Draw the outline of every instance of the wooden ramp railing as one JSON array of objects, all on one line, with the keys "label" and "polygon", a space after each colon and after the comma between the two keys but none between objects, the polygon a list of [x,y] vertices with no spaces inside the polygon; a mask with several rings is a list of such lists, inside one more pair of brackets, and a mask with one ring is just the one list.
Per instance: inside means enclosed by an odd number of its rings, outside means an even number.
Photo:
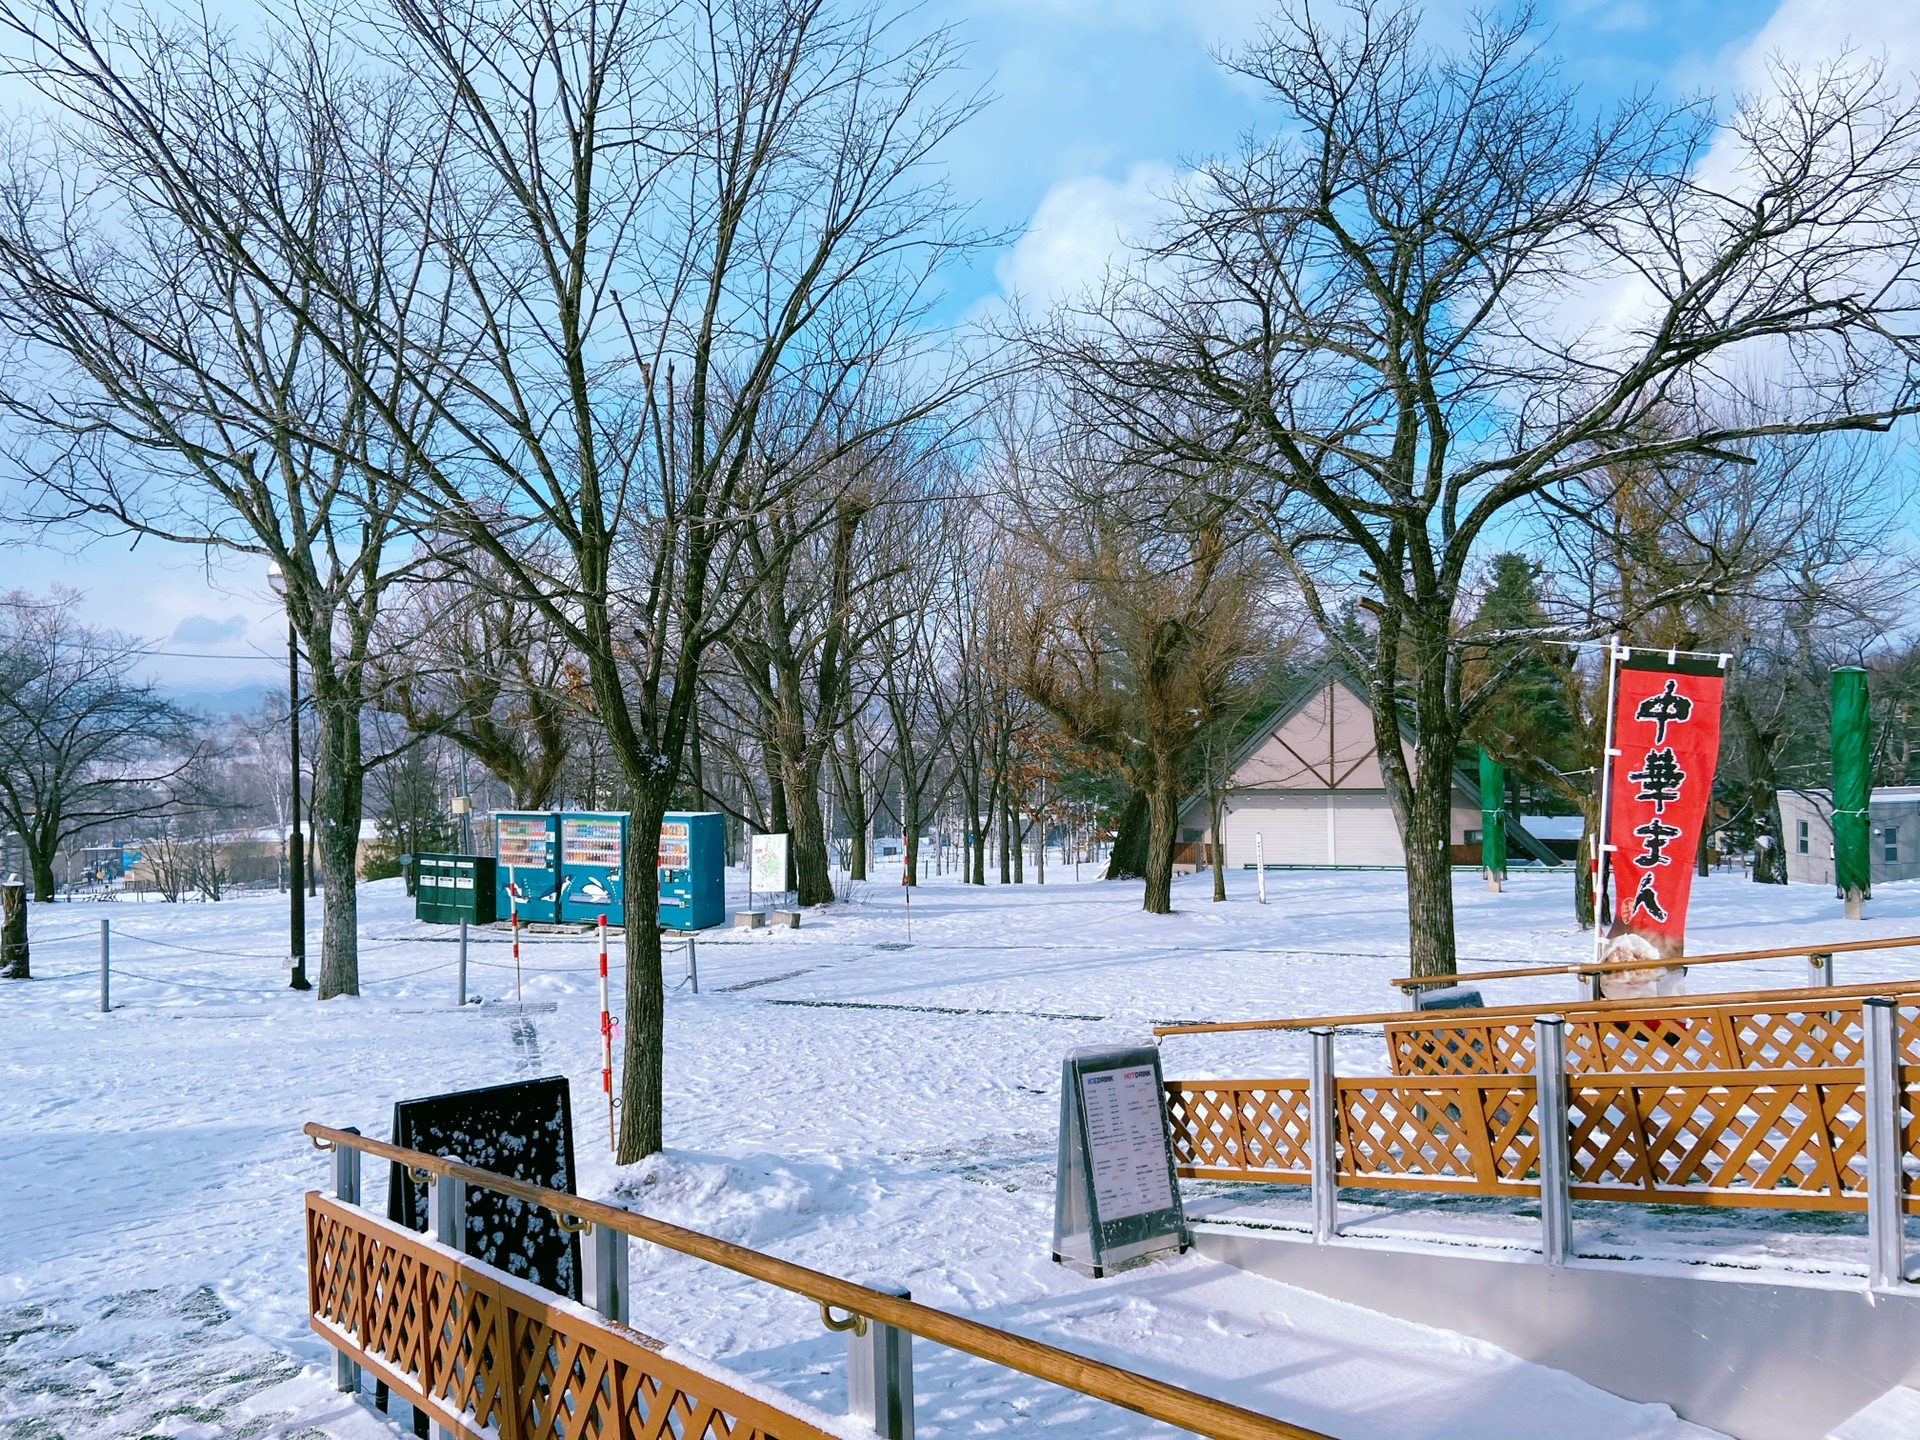
[{"label": "wooden ramp railing", "polygon": [[[1566,1087],[1570,1197],[1658,1203],[1860,1211],[1867,1208],[1863,1072],[1858,1066],[1671,1076],[1630,1074],[1581,1077]],[[1341,1185],[1491,1195],[1536,1195],[1540,1190],[1535,1080],[1518,1074],[1429,1077],[1338,1078],[1332,1085],[1335,1175]],[[1167,1081],[1167,1098],[1179,1175],[1190,1178],[1306,1184],[1313,1180],[1310,1081],[1303,1079]],[[1920,1070],[1902,1069],[1901,1147],[1910,1167],[1920,1163]],[[1920,1214],[1920,1197],[1905,1196],[1905,1210]]]},{"label": "wooden ramp railing", "polygon": [[355,1207],[311,1193],[307,1197],[310,1321],[316,1332],[448,1431],[514,1440],[677,1435],[692,1440],[834,1440],[833,1431],[792,1413],[795,1407],[771,1405],[711,1372],[665,1357],[658,1343]]},{"label": "wooden ramp railing", "polygon": [[[1557,1011],[1564,1017],[1568,1072],[1696,1072],[1844,1067],[1861,1065],[1864,1041],[1863,1002],[1869,994],[1891,994],[1901,1000],[1897,1026],[1902,1063],[1920,1064],[1920,981],[1896,986],[1857,987],[1860,994],[1813,989],[1722,1003],[1718,997],[1665,997],[1633,1009],[1572,1006]],[[1532,1016],[1469,1011],[1405,1013],[1382,1024],[1394,1075],[1530,1074],[1534,1068]]]},{"label": "wooden ramp railing", "polygon": [[[1833,985],[1835,955],[1920,946],[1920,936],[1890,938],[1811,944],[1676,958],[1672,963],[1688,968],[1802,957],[1808,960],[1810,984]],[[1606,975],[1648,970],[1648,962],[1636,960],[1599,963],[1594,962],[1499,968],[1443,977],[1403,976],[1388,983],[1410,994],[1429,988],[1465,984],[1477,985],[1489,981],[1566,975],[1593,982]]]},{"label": "wooden ramp railing", "polygon": [[[453,1434],[488,1440],[843,1440],[855,1431],[847,1419],[830,1417],[687,1355],[664,1355],[662,1343],[351,1205],[311,1191],[306,1197],[310,1323],[321,1337]],[[481,1186],[551,1211],[570,1229],[601,1227],[721,1266],[812,1300],[833,1329],[889,1326],[1216,1440],[1331,1440],[1318,1432],[634,1212],[310,1122],[303,1128],[317,1146],[394,1160],[435,1185]],[[828,1306],[846,1311],[845,1320],[832,1319]]]}]

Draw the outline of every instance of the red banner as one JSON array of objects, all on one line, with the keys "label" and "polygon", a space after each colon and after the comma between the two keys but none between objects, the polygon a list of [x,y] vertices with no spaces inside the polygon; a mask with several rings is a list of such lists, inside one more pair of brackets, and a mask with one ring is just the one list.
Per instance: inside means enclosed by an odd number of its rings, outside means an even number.
[{"label": "red banner", "polygon": [[1670,660],[1665,652],[1633,651],[1619,662],[1615,699],[1607,842],[1611,857],[1611,935],[1630,932],[1645,938],[1663,958],[1684,954],[1685,918],[1698,849],[1703,841],[1719,747],[1724,672],[1715,659],[1680,656]]}]

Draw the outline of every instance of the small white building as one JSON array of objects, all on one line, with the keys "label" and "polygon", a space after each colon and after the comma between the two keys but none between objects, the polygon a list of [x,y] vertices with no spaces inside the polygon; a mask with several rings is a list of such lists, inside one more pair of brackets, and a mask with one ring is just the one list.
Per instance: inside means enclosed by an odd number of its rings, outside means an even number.
[{"label": "small white building", "polygon": [[[1403,868],[1406,861],[1401,832],[1389,798],[1376,749],[1372,713],[1362,688],[1343,672],[1330,666],[1300,688],[1229,761],[1231,776],[1222,831],[1227,866],[1254,868],[1256,832],[1267,866]],[[1482,814],[1477,784],[1456,770],[1449,839],[1453,864],[1478,865]],[[1208,864],[1212,839],[1205,793],[1186,800],[1180,812],[1176,857],[1182,869]],[[1558,862],[1546,847],[1511,821],[1507,828],[1510,861]],[[1411,765],[1413,744],[1403,733],[1402,742]]]},{"label": "small white building", "polygon": [[[1920,877],[1920,785],[1874,788],[1869,799],[1869,851],[1871,884]],[[1782,790],[1778,794],[1782,834],[1785,846],[1789,884],[1834,885],[1831,790]]]}]

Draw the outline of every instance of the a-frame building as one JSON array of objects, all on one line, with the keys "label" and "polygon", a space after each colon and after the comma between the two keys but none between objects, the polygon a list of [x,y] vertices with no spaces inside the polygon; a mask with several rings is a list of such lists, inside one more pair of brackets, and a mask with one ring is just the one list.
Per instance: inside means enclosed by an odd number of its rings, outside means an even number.
[{"label": "a-frame building", "polygon": [[[1228,866],[1249,869],[1255,864],[1255,835],[1267,866],[1404,867],[1405,854],[1376,749],[1371,709],[1363,689],[1339,668],[1329,666],[1305,683],[1233,756],[1222,832]],[[1478,788],[1469,776],[1456,770],[1449,838],[1454,864],[1478,864],[1482,818]],[[1198,859],[1211,843],[1206,796],[1202,794],[1185,801],[1180,816],[1180,850]],[[1512,857],[1559,861],[1511,821],[1506,828]],[[1402,741],[1411,765],[1412,741],[1403,734]]]}]

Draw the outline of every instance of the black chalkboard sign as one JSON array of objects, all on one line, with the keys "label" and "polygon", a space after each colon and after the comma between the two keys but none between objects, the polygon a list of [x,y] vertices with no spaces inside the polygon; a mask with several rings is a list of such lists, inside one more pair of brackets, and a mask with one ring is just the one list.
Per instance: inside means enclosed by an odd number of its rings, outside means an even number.
[{"label": "black chalkboard sign", "polygon": [[[568,1194],[577,1194],[571,1131],[570,1091],[563,1076],[397,1102],[392,1128],[393,1144],[449,1158]],[[473,1258],[578,1301],[582,1293],[578,1238],[561,1230],[551,1211],[478,1187],[469,1187],[466,1203],[466,1234],[461,1248]],[[427,1187],[396,1162],[389,1174],[389,1219],[414,1230],[426,1231],[428,1220]]]}]

